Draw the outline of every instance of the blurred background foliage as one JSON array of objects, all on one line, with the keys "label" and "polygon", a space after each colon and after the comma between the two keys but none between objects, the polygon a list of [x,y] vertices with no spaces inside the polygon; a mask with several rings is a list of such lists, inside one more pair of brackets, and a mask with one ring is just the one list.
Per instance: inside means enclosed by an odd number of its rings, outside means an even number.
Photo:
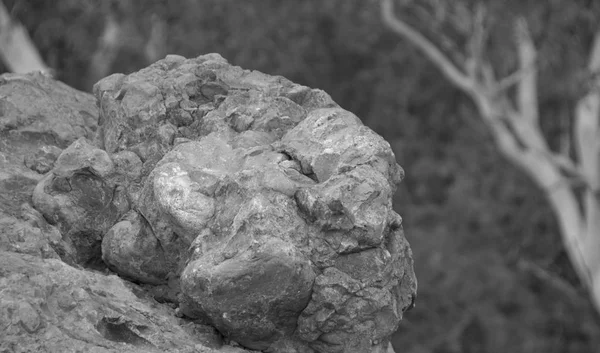
[{"label": "blurred background foliage", "polygon": [[[192,57],[216,51],[235,65],[285,77],[307,86],[324,89],[344,108],[353,112],[391,143],[398,161],[406,170],[406,177],[395,197],[395,207],[404,219],[404,227],[414,253],[419,289],[418,305],[405,316],[394,341],[397,352],[596,352],[600,346],[600,319],[573,272],[564,251],[554,218],[541,192],[521,172],[501,158],[470,100],[448,83],[418,51],[382,26],[377,0],[183,0],[179,1],[151,0],[97,1],[91,0],[3,0],[12,16],[23,22],[47,64],[55,70],[57,78],[76,88],[89,91],[97,79],[89,66],[110,15],[123,26],[119,49],[108,71],[129,73],[151,64],[144,52],[156,22],[162,23],[164,37],[155,47],[161,56],[171,53]],[[526,17],[540,53],[540,99],[543,129],[551,143],[570,129],[568,118],[576,100],[583,93],[581,80],[592,38],[600,18],[600,2],[593,0],[491,0],[483,1],[494,13],[496,25],[488,51],[504,73],[514,70],[516,63],[510,23],[516,14]],[[430,22],[415,8],[414,25],[434,40],[441,33],[460,44],[459,34]],[[441,0],[428,0],[425,4],[433,14]],[[475,0],[456,0],[473,7]]]}]

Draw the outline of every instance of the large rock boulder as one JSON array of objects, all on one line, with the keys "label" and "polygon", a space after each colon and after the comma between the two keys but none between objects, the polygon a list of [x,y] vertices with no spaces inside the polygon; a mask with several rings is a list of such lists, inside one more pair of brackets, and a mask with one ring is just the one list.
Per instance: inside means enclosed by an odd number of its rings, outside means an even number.
[{"label": "large rock boulder", "polygon": [[[176,316],[162,322],[170,326],[186,320],[194,325],[216,329],[226,340],[250,349],[274,352],[384,352],[405,311],[412,306],[416,289],[410,249],[402,231],[401,218],[392,209],[392,196],[403,175],[387,142],[364,125],[355,115],[340,108],[324,91],[301,86],[284,79],[232,66],[217,54],[188,59],[173,55],[129,76],[115,74],[100,81],[93,87],[100,113],[96,134],[73,134],[69,146],[39,147],[30,159],[28,174],[35,174],[24,193],[31,192],[34,209],[24,202],[30,226],[44,234],[45,250],[35,253],[88,269],[85,276],[106,276],[92,271],[114,272],[132,283],[108,275],[112,282],[130,286],[176,308]],[[125,335],[130,338],[115,341],[140,347],[157,347],[173,338],[155,333],[159,320],[142,322],[140,316],[119,318],[105,314],[88,320],[101,336]],[[197,328],[197,340],[213,342],[213,349],[220,349],[218,339]]]},{"label": "large rock boulder", "polygon": [[[82,138],[92,138],[97,126],[98,111],[94,96],[80,92],[40,74],[24,75],[0,75],[0,105],[2,112],[0,119],[0,352],[218,352],[241,353],[244,349],[224,345],[220,336],[212,327],[177,317],[173,305],[159,304],[140,286],[125,281],[113,274],[80,268],[77,261],[87,262],[78,253],[89,254],[94,250],[74,246],[69,229],[55,226],[51,223],[66,224],[70,221],[82,225],[84,214],[69,215],[64,211],[77,208],[57,193],[56,213],[47,213],[48,219],[31,206],[33,189],[44,180],[44,174],[51,169],[67,175],[63,181],[67,187],[73,180],[73,174],[67,171],[73,146],[87,146]],[[99,162],[106,161],[100,153],[98,162],[87,161],[90,170],[102,171]],[[94,192],[87,191],[91,200],[100,198]],[[84,203],[88,200],[83,196],[72,200]],[[83,205],[94,212],[99,209]]]}]

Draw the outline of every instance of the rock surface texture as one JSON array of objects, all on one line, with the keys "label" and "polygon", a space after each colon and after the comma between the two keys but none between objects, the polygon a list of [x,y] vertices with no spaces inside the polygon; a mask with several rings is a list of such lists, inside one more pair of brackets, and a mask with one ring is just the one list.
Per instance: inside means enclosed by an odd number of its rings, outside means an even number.
[{"label": "rock surface texture", "polygon": [[0,197],[8,199],[1,215],[0,245],[5,252],[0,280],[0,293],[1,327],[9,327],[7,345],[20,343],[20,336],[29,336],[31,346],[55,341],[66,346],[101,351],[164,351],[231,352],[249,350],[272,352],[385,352],[403,314],[413,303],[416,287],[410,250],[402,232],[401,219],[392,209],[392,197],[403,174],[388,143],[364,125],[355,115],[340,108],[325,92],[292,83],[286,79],[232,66],[216,53],[191,59],[173,55],[129,76],[116,74],[99,81],[94,88],[98,112],[93,98],[41,76],[5,76],[0,92],[14,85],[60,97],[61,104],[36,115],[34,103],[26,101],[28,96],[3,98],[4,116],[0,118],[1,154]]}]

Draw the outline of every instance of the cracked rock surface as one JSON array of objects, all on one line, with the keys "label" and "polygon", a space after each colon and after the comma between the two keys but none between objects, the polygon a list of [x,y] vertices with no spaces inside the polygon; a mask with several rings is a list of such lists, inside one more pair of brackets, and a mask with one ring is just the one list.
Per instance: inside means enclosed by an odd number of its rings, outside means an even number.
[{"label": "cracked rock surface", "polygon": [[[412,305],[416,289],[410,249],[403,234],[401,217],[392,210],[392,197],[403,174],[388,143],[352,114],[340,108],[325,92],[295,84],[283,78],[241,69],[232,65],[215,53],[191,59],[173,55],[129,76],[116,74],[103,79],[93,87],[99,110],[98,128],[93,136],[76,134],[48,169],[54,150],[47,148],[35,153],[38,163],[29,162],[30,172],[50,170],[47,174],[34,177],[33,210],[52,232],[48,233],[48,248],[70,265],[114,272],[155,299],[177,308],[178,319],[217,330],[214,334],[247,349],[274,352],[384,352],[405,311]],[[129,337],[132,345],[159,347],[147,323],[106,315],[93,326],[105,337]]]},{"label": "cracked rock surface", "polygon": [[[26,75],[0,75],[0,104],[3,108],[0,118],[0,352],[197,352],[212,353],[216,352],[239,353],[248,351],[241,348],[224,345],[220,334],[211,327],[177,317],[172,306],[159,303],[139,286],[125,281],[115,275],[83,268],[77,261],[91,265],[86,259],[93,258],[99,247],[85,248],[84,241],[89,234],[92,243],[104,234],[84,231],[95,230],[84,223],[85,216],[97,226],[103,223],[82,211],[101,213],[105,198],[101,181],[107,166],[117,161],[107,157],[104,151],[93,149],[84,138],[93,138],[98,112],[94,97],[38,74]],[[32,194],[36,186],[47,186],[43,174],[54,168],[61,187],[51,192],[57,199],[46,198],[50,203],[45,205],[55,211],[44,211],[48,218],[32,207]],[[78,175],[72,161],[82,160],[87,172]],[[83,185],[99,188],[87,190]],[[78,214],[68,214],[69,209]],[[76,208],[74,202],[82,202]],[[72,190],[81,190],[73,195]]]}]

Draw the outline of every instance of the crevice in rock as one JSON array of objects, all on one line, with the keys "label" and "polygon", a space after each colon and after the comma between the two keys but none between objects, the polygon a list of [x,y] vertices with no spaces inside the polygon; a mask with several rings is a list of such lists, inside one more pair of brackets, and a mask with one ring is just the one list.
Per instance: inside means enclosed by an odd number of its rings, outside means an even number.
[{"label": "crevice in rock", "polygon": [[311,179],[316,183],[320,183],[316,175],[312,170],[311,166],[306,163],[304,163],[292,153],[283,149],[276,149],[277,152],[282,154],[288,158],[288,160],[294,161],[297,162],[300,167],[299,173],[300,173],[307,177]]},{"label": "crevice in rock", "polygon": [[101,253],[100,246],[98,246],[98,254],[94,256],[83,264],[82,266],[87,269],[92,270],[103,272],[108,269],[108,268],[106,264],[102,259]]},{"label": "crevice in rock", "polygon": [[290,153],[289,152],[282,149],[280,150],[277,151],[277,152],[282,154],[287,157],[288,160],[297,161],[297,159]]},{"label": "crevice in rock", "polygon": [[[96,330],[105,338],[114,342],[120,342],[130,344],[139,347],[152,347],[156,348],[152,343],[139,335],[136,331],[142,331],[147,327],[143,326],[136,326],[130,323],[121,322],[117,317],[117,319],[105,317],[96,324]],[[130,324],[136,328],[135,331],[130,328]]]}]

